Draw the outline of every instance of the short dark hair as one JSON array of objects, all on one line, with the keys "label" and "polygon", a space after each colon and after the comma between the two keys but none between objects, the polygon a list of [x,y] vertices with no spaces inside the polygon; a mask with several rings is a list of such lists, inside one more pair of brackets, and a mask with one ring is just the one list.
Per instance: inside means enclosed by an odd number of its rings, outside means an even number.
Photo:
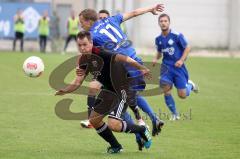
[{"label": "short dark hair", "polygon": [[94,22],[98,20],[97,12],[95,10],[91,9],[86,9],[82,11],[81,11],[79,15],[80,16],[84,16],[82,17],[86,20],[89,20],[94,21]]},{"label": "short dark hair", "polygon": [[77,39],[84,39],[85,37],[90,41],[92,41],[92,38],[90,32],[86,31],[80,31],[77,35]]},{"label": "short dark hair", "polygon": [[99,13],[104,13],[108,15],[109,17],[110,15],[110,14],[108,10],[103,9],[98,12]]},{"label": "short dark hair", "polygon": [[158,19],[159,22],[162,17],[167,17],[170,23],[170,16],[168,14],[164,13],[160,15]]}]

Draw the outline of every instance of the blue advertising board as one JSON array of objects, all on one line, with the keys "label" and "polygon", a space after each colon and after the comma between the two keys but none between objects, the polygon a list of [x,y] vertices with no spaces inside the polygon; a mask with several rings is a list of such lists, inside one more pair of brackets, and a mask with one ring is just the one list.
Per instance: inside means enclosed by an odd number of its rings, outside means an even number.
[{"label": "blue advertising board", "polygon": [[51,15],[51,7],[50,3],[0,3],[0,39],[3,38],[13,38],[14,36],[14,16],[18,10],[22,10],[25,24],[25,38],[27,38],[34,39],[38,37],[38,22],[42,15],[44,11],[48,11],[49,15]]}]

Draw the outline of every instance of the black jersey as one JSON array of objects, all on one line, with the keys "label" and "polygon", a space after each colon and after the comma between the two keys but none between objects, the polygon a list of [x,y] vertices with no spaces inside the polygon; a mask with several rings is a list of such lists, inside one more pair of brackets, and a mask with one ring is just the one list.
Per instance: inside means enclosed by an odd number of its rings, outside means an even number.
[{"label": "black jersey", "polygon": [[[107,51],[99,47],[94,47],[92,51],[92,54],[83,54],[79,60],[79,68],[86,70],[86,74],[91,73],[93,76],[93,78],[100,82],[106,90],[107,89],[113,91],[115,91],[115,87],[116,83],[120,84],[117,80],[119,76],[126,77],[127,72],[122,65],[122,63],[116,62],[114,62],[116,54]],[[117,70],[118,74],[115,74]]]}]

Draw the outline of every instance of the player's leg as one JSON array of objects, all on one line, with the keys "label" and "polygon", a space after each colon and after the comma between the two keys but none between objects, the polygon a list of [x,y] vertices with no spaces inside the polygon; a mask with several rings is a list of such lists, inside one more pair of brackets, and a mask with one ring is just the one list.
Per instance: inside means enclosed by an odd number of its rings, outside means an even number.
[{"label": "player's leg", "polygon": [[110,129],[116,132],[121,132],[130,133],[139,134],[143,140],[143,144],[147,149],[150,148],[152,141],[149,130],[148,130],[146,126],[134,124],[134,123],[127,122],[121,119],[121,115],[118,113],[121,113],[121,103],[118,108],[113,112],[111,112],[108,118],[108,124]]},{"label": "player's leg", "polygon": [[198,91],[198,87],[190,80],[188,80],[188,72],[185,66],[183,66],[183,67],[176,70],[175,73],[174,82],[176,87],[178,91],[178,96],[183,99],[184,99],[188,96],[189,96],[192,91],[194,91],[196,94]]},{"label": "player's leg", "polygon": [[131,90],[127,90],[130,88],[126,87],[126,89],[124,89],[118,90],[118,97],[120,98],[120,102],[119,103],[114,110],[110,113],[108,123],[109,123],[109,127],[114,131],[118,132],[135,133],[139,133],[144,140],[145,141],[144,144],[145,148],[149,148],[150,147],[152,142],[151,137],[149,131],[146,126],[134,124],[135,123],[130,123],[122,120],[121,118],[122,114],[126,112],[127,107],[133,103],[136,103],[136,101],[134,97],[134,94],[136,97],[136,92]]},{"label": "player's leg", "polygon": [[[176,108],[175,101],[171,93],[171,90],[167,90],[169,91],[164,92],[164,97],[165,103],[170,111],[171,111],[172,117],[171,116],[170,120],[178,120],[180,119],[179,114]],[[171,87],[170,85],[169,87]]]},{"label": "player's leg", "polygon": [[43,52],[43,36],[40,35],[39,38],[39,40],[40,52]]},{"label": "player's leg", "polygon": [[65,52],[71,39],[71,35],[68,35],[65,42],[64,51]]},{"label": "player's leg", "polygon": [[[137,103],[138,107],[136,107],[133,107],[130,103],[130,107],[133,111],[135,115],[137,120],[138,120],[140,124],[144,123],[142,119],[138,114],[138,110],[137,108],[139,107],[140,108],[149,116],[152,122],[153,128],[153,133],[152,131],[153,136],[154,136],[159,133],[161,128],[160,127],[164,124],[157,118],[155,113],[154,112],[151,107],[143,97],[139,95],[137,95],[136,98]],[[131,87],[132,89],[137,91],[141,91],[145,89],[145,85],[146,85],[143,77],[139,71],[132,67],[128,66],[126,66],[126,68],[128,71],[129,77],[133,79],[131,83]],[[141,63],[141,61],[138,62]],[[160,129],[157,129],[158,128]]]},{"label": "player's leg", "polygon": [[159,120],[151,107],[147,102],[142,96],[138,95],[137,98],[137,104],[143,111],[143,112],[147,113],[150,118],[152,122],[152,136],[155,136],[159,134],[163,125],[164,125],[164,122],[161,120]]},{"label": "player's leg", "polygon": [[45,54],[46,50],[47,40],[47,36],[43,36],[43,51]]},{"label": "player's leg", "polygon": [[73,35],[73,37],[75,41],[76,43],[77,41],[77,35]]},{"label": "player's leg", "polygon": [[172,114],[172,116],[171,120],[175,120],[178,119],[178,113],[176,108],[175,101],[171,93],[172,86],[174,82],[173,79],[173,75],[174,75],[171,69],[169,69],[167,73],[163,73],[163,75],[161,72],[160,85],[160,89],[163,89],[164,95],[164,100],[166,105]]},{"label": "player's leg", "polygon": [[24,51],[23,46],[24,48],[24,33],[20,33],[20,49],[22,53]]},{"label": "player's leg", "polygon": [[[95,100],[97,92],[99,92],[99,89],[100,91],[102,84],[95,80],[93,82],[92,80],[89,84],[89,90],[87,99],[88,113],[88,118],[90,114],[90,113],[94,106],[95,102],[96,98]],[[90,120],[84,120],[80,122],[81,126],[84,128],[92,128],[92,126],[89,121]]]},{"label": "player's leg", "polygon": [[[141,137],[139,133],[135,133],[136,141],[138,145],[138,150],[142,151],[142,150],[144,146],[144,142],[143,142]],[[134,124],[134,121],[129,113],[126,111],[126,112],[122,114],[121,118],[125,121],[130,124]]]},{"label": "player's leg", "polygon": [[117,140],[111,130],[105,122],[103,122],[103,119],[105,115],[100,114],[94,111],[92,111],[89,119],[91,123],[96,130],[97,134],[107,142],[109,143],[111,147],[114,151],[110,152],[108,151],[109,153],[117,153],[121,151],[122,149],[122,147]]},{"label": "player's leg", "polygon": [[111,130],[107,124],[103,122],[103,118],[108,114],[115,105],[117,105],[118,101],[118,97],[112,92],[106,90],[102,90],[97,98],[95,103],[94,110],[91,111],[90,118],[89,117],[90,122],[96,130],[99,136],[101,137],[110,144],[110,146],[107,150],[108,153],[118,153],[122,151],[122,147],[117,140]]},{"label": "player's leg", "polygon": [[18,38],[18,32],[15,32],[15,36],[13,42],[13,51],[17,50],[16,49],[16,42]]},{"label": "player's leg", "polygon": [[89,89],[87,101],[88,105],[88,109],[89,109],[91,110],[94,106],[96,95],[98,93],[102,86],[102,84],[95,80],[93,82],[92,80],[89,84]]}]

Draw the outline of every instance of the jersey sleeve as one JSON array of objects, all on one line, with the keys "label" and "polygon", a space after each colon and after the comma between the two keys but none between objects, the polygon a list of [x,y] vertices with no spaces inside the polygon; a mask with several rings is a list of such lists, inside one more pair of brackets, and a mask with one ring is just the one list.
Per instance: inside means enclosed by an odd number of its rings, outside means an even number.
[{"label": "jersey sleeve", "polygon": [[186,39],[183,34],[179,34],[178,38],[178,42],[180,46],[184,49],[187,47],[188,43]]},{"label": "jersey sleeve", "polygon": [[123,15],[121,14],[117,14],[117,15],[110,17],[109,20],[116,23],[120,25],[123,21]]},{"label": "jersey sleeve", "polygon": [[155,45],[158,52],[161,53],[161,46],[160,46],[158,38],[156,38],[155,41]]}]

